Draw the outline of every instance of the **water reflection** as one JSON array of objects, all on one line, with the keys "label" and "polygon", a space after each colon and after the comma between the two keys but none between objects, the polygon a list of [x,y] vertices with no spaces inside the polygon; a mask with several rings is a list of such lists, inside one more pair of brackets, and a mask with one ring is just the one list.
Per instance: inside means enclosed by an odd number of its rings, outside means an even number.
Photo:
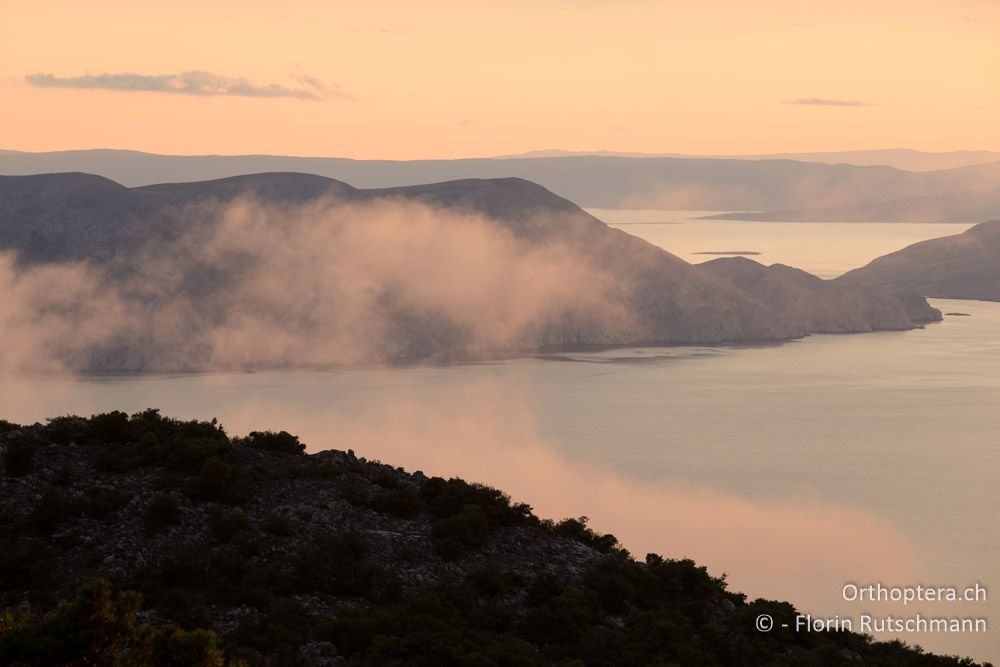
[{"label": "water reflection", "polygon": [[[359,454],[435,474],[453,474],[503,487],[547,517],[587,514],[598,529],[614,532],[637,556],[649,551],[696,558],[749,594],[788,599],[816,613],[859,612],[838,599],[845,582],[1000,584],[997,474],[1000,470],[1000,354],[1000,303],[937,302],[943,310],[970,313],[917,331],[816,337],[772,347],[632,348],[582,351],[488,363],[431,368],[80,378],[54,375],[0,379],[2,417],[24,422],[59,414],[156,407],[185,418],[220,418],[231,432],[281,427],[301,435],[312,448],[354,448]],[[931,649],[998,657],[985,638],[924,636],[907,638]],[[989,602],[988,613],[998,618],[997,602]]]}]

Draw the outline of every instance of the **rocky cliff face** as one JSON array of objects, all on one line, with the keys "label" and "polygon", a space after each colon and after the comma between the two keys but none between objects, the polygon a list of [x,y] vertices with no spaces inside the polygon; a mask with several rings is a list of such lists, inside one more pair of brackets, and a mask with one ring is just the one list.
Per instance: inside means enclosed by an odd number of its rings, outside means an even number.
[{"label": "rocky cliff face", "polygon": [[12,627],[31,634],[32,612],[44,614],[82,583],[99,577],[145,597],[141,619],[158,627],[170,623],[217,632],[227,655],[257,665],[421,664],[618,665],[674,664],[791,665],[861,661],[870,665],[958,665],[958,660],[931,656],[849,633],[757,632],[753,619],[765,612],[794,626],[795,609],[787,603],[747,599],[690,561],[672,561],[653,554],[638,563],[611,536],[592,532],[582,520],[546,521],[494,489],[454,479],[445,480],[358,458],[351,450],[303,454],[299,439],[286,433],[260,432],[232,440],[216,423],[175,421],[150,410],[130,416],[115,412],[90,418],[66,417],[23,428],[0,420],[0,610],[17,614],[21,624],[0,623],[0,661],[13,665],[29,654],[36,664],[50,664],[44,644],[17,643]]},{"label": "rocky cliff face", "polygon": [[921,242],[877,259],[865,266],[847,273],[836,280],[838,284],[846,286],[874,286],[893,292],[909,292],[928,297],[1000,301],[1000,220],[978,224],[961,234]]}]

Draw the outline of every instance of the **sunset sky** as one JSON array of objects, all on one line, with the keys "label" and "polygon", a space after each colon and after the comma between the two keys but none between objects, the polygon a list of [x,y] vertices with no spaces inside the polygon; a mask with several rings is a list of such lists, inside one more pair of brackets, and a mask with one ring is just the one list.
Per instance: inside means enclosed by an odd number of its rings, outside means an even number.
[{"label": "sunset sky", "polygon": [[0,148],[37,151],[82,148],[125,148],[167,153],[265,153],[399,159],[501,155],[546,148],[716,154],[906,147],[927,150],[1000,149],[1000,0],[509,0],[505,2],[367,0],[363,2],[261,1],[0,1]]}]

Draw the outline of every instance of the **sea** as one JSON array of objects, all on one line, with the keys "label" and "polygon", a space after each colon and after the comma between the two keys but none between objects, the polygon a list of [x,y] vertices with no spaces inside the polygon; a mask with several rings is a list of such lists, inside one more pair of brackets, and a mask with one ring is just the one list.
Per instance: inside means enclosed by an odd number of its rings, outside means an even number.
[{"label": "sea", "polygon": [[[859,632],[863,617],[915,620],[878,638],[896,637],[929,650],[1000,661],[1000,492],[1000,303],[934,299],[945,320],[913,331],[813,336],[780,344],[749,346],[630,347],[550,353],[479,363],[389,368],[118,376],[0,374],[0,418],[27,424],[58,415],[155,408],[183,419],[219,419],[231,434],[279,428],[299,435],[312,452],[333,447],[429,474],[461,477],[501,488],[545,518],[586,517],[593,529],[614,534],[638,558],[652,551],[671,558],[692,558],[748,596],[787,600],[813,619],[849,620]],[[965,231],[969,225],[886,223],[777,223],[701,220],[712,212],[591,210],[596,217],[695,263],[736,252],[766,264],[783,262],[828,279],[914,242]],[[856,590],[956,589],[960,596],[979,585],[986,599],[939,602],[859,600]],[[934,632],[914,621],[920,618],[987,619],[987,632]]]}]

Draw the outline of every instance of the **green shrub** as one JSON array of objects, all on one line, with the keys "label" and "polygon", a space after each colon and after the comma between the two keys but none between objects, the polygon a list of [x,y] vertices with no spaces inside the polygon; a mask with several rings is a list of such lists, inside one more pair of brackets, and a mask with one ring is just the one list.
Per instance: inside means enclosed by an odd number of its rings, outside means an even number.
[{"label": "green shrub", "polygon": [[318,590],[337,595],[360,596],[375,599],[392,594],[395,584],[391,577],[369,559],[371,547],[365,538],[355,533],[323,534],[297,554],[295,562],[295,572],[296,586],[303,591]]},{"label": "green shrub", "polygon": [[212,586],[212,582],[203,547],[193,544],[184,543],[171,547],[161,560],[149,569],[143,576],[147,586],[161,594],[176,593],[179,598],[180,606],[196,607],[195,601],[188,593],[195,590],[201,595]]},{"label": "green shrub", "polygon": [[531,514],[531,507],[523,503],[512,504],[508,495],[496,489],[480,484],[470,484],[459,478],[445,479],[435,477],[428,480],[421,486],[420,495],[428,504],[436,517],[442,518],[465,511],[468,506],[478,506],[489,521],[491,528],[503,526],[538,525],[538,520]]},{"label": "green shrub", "polygon": [[85,440],[89,430],[89,426],[87,420],[81,417],[74,415],[53,418],[48,420],[48,436],[49,440],[56,444],[66,444],[72,442],[81,442]]},{"label": "green shrub", "polygon": [[448,560],[455,560],[466,554],[470,549],[483,545],[490,534],[490,522],[482,508],[475,506],[468,506],[457,514],[434,520],[432,524],[432,536],[436,543],[436,548],[440,556]]},{"label": "green shrub", "polygon": [[[214,632],[203,629],[185,631],[173,625],[154,633],[151,648],[151,663],[156,667],[221,667],[227,663],[217,646],[217,639]],[[230,662],[229,666],[234,667],[234,663]]]},{"label": "green shrub", "polygon": [[31,525],[44,534],[52,534],[60,524],[78,517],[84,507],[80,500],[53,486],[46,489],[38,503],[33,510],[29,518]]},{"label": "green shrub", "polygon": [[301,454],[305,452],[306,446],[300,442],[299,438],[285,431],[275,432],[269,431],[253,431],[246,437],[236,441],[245,446],[262,451]]},{"label": "green shrub", "polygon": [[0,550],[0,591],[22,591],[27,587],[41,590],[45,587],[55,570],[55,550],[42,538],[19,537],[18,539],[8,539],[8,535],[0,535],[0,540],[4,545]]},{"label": "green shrub", "polygon": [[556,534],[584,543],[599,552],[607,554],[621,550],[618,539],[613,534],[600,534],[587,527],[588,517],[583,516],[576,519],[566,519],[550,527]]},{"label": "green shrub", "polygon": [[0,419],[0,433],[4,433],[22,429],[20,425],[13,423],[3,419]]},{"label": "green shrub", "polygon": [[135,431],[130,422],[129,417],[126,413],[119,411],[94,415],[89,420],[90,431],[89,436],[91,440],[102,444],[111,443],[126,443],[135,439]]},{"label": "green shrub", "polygon": [[157,532],[169,526],[179,523],[181,515],[179,500],[172,495],[162,494],[153,498],[146,510],[143,517],[146,530],[152,532]]},{"label": "green shrub", "polygon": [[364,505],[375,511],[403,518],[411,518],[418,515],[424,504],[417,490],[409,486],[402,485],[390,490],[372,494],[365,499]]},{"label": "green shrub", "polygon": [[290,518],[283,514],[271,513],[265,519],[263,527],[265,531],[273,535],[280,536],[289,536],[292,532],[292,524]]},{"label": "green shrub", "polygon": [[34,470],[35,445],[26,439],[16,438],[7,443],[6,449],[4,453],[4,466],[5,474],[14,477],[25,476]]},{"label": "green shrub", "polygon": [[52,480],[54,485],[62,487],[71,486],[74,480],[74,474],[72,469],[67,466],[62,466],[55,471]]},{"label": "green shrub", "polygon": [[220,458],[213,457],[204,461],[197,477],[191,478],[185,488],[185,492],[193,499],[199,501],[220,501],[225,496],[227,488],[233,475],[232,467]]},{"label": "green shrub", "polygon": [[98,519],[106,519],[112,515],[127,504],[131,498],[129,494],[113,489],[91,487],[85,491],[82,503],[84,511],[91,516]]},{"label": "green shrub", "polygon": [[497,596],[510,590],[521,583],[521,577],[514,573],[504,571],[493,565],[489,565],[477,569],[471,572],[467,579],[469,584],[476,593],[489,597]]},{"label": "green shrub", "polygon": [[215,538],[221,542],[229,542],[238,536],[248,532],[254,527],[246,513],[238,510],[229,511],[218,508],[209,515],[209,526]]},{"label": "green shrub", "polygon": [[172,437],[150,448],[145,454],[148,463],[163,466],[178,472],[193,472],[201,470],[206,463],[211,460],[222,460],[232,453],[234,449],[228,441],[215,438],[202,438]]},{"label": "green shrub", "polygon": [[141,596],[133,592],[114,593],[110,584],[104,580],[97,580],[79,588],[73,600],[60,603],[54,611],[44,616],[38,616],[28,613],[15,616],[9,613],[0,616],[0,665],[103,665],[165,667],[224,667],[225,658],[217,646],[214,633],[205,630],[183,631],[175,627],[159,630],[135,620],[141,604]]}]

